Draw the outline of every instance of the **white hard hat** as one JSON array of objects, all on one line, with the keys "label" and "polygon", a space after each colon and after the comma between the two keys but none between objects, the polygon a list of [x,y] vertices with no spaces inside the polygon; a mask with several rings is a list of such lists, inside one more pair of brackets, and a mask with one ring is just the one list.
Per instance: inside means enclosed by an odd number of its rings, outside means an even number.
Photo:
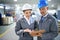
[{"label": "white hard hat", "polygon": [[22,10],[32,9],[32,6],[31,5],[26,3],[26,4],[23,5]]}]

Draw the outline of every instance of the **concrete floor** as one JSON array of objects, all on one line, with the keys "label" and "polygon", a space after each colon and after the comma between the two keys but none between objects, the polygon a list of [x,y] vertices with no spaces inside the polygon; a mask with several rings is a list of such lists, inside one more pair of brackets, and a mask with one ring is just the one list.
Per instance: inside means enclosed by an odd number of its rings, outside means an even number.
[{"label": "concrete floor", "polygon": [[[12,28],[10,28],[5,32],[3,32],[5,33],[0,35],[0,40],[18,40],[19,38],[15,33],[15,23],[9,26]],[[54,39],[56,40],[60,40],[60,32],[59,35]]]},{"label": "concrete floor", "polygon": [[10,25],[8,26],[10,26],[9,29],[7,29],[4,33],[0,35],[0,40],[18,40],[19,37],[15,34],[15,25],[17,24],[14,23]]}]

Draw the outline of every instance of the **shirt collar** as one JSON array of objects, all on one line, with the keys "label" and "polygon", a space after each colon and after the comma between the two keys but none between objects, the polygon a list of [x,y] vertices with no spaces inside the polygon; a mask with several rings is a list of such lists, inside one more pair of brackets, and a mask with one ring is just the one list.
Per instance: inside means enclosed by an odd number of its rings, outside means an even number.
[{"label": "shirt collar", "polygon": [[47,17],[48,13],[44,16],[42,17]]},{"label": "shirt collar", "polygon": [[24,17],[29,25],[30,25],[30,19],[28,20],[25,15]]}]

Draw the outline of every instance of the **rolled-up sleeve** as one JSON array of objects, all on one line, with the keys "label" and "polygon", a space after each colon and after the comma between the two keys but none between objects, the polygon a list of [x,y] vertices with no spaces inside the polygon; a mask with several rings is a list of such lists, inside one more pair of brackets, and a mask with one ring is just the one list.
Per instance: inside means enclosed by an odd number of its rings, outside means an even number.
[{"label": "rolled-up sleeve", "polygon": [[46,33],[45,32],[42,36],[42,39],[54,39],[58,34],[58,32],[57,21],[55,20],[54,19],[49,28],[50,31]]},{"label": "rolled-up sleeve", "polygon": [[23,35],[21,36],[23,36],[24,29],[23,31],[20,20],[16,23],[15,30],[16,34],[19,36]]}]

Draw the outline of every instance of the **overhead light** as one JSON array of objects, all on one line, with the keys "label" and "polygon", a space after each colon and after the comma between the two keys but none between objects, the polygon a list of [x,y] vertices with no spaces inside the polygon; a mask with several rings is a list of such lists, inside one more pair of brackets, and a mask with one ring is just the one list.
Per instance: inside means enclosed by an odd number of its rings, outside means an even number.
[{"label": "overhead light", "polygon": [[2,6],[0,6],[0,8],[5,8]]},{"label": "overhead light", "polygon": [[15,4],[15,7],[19,7],[19,5],[17,4]]},{"label": "overhead light", "polygon": [[18,0],[13,0],[16,2]]},{"label": "overhead light", "polygon": [[52,0],[47,0],[50,1]]},{"label": "overhead light", "polygon": [[20,9],[21,8],[19,4],[15,4],[15,7],[16,9]]},{"label": "overhead light", "polygon": [[53,3],[51,6],[52,7],[54,7]]},{"label": "overhead light", "polygon": [[6,9],[10,9],[11,8],[7,6]]}]

